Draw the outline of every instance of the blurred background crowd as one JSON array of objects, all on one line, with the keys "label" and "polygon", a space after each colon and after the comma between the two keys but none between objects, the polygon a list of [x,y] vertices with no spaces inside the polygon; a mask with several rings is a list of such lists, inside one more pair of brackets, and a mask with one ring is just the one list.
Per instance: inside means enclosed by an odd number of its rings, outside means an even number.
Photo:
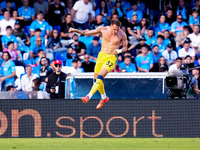
[{"label": "blurred background crowd", "polygon": [[[1,66],[0,71],[0,80],[3,85],[1,90],[7,90],[14,89],[26,91],[36,91],[41,89],[45,89],[45,84],[49,75],[55,71],[54,60],[62,60],[62,71],[66,73],[70,73],[93,72],[98,54],[101,49],[101,35],[89,36],[84,36],[68,32],[70,27],[77,28],[83,30],[93,30],[101,26],[108,26],[112,20],[119,20],[121,23],[121,29],[126,33],[128,40],[128,51],[118,55],[117,65],[112,72],[168,72],[168,70],[179,70],[182,63],[186,64],[190,68],[200,65],[200,45],[199,22],[200,0],[178,0],[176,1],[168,0],[72,0],[0,0],[0,62]],[[199,71],[197,68],[193,73],[199,79]]]}]

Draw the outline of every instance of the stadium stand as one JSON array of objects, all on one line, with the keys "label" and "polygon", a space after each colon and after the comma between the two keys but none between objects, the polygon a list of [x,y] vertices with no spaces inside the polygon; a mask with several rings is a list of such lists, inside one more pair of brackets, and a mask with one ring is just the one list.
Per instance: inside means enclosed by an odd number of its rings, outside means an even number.
[{"label": "stadium stand", "polygon": [[[2,10],[0,18],[0,28],[5,29],[8,25],[12,27],[13,31],[15,30],[15,35],[11,36],[17,37],[17,48],[15,48],[18,54],[17,60],[14,61],[14,53],[8,50],[15,65],[17,77],[25,73],[24,66],[18,66],[17,61],[22,61],[26,65],[31,65],[34,73],[39,74],[40,72],[40,59],[46,56],[49,60],[49,67],[52,60],[61,60],[64,68],[70,72],[70,68],[74,59],[80,60],[77,67],[81,69],[81,62],[84,62],[83,58],[77,54],[81,52],[79,42],[73,42],[73,34],[69,33],[69,29],[70,27],[82,29],[95,29],[101,25],[108,26],[112,20],[120,20],[122,24],[121,28],[126,34],[128,38],[128,52],[124,53],[118,55],[117,66],[123,66],[125,57],[128,56],[131,58],[131,64],[138,66],[138,56],[141,55],[141,48],[143,45],[147,45],[149,54],[148,57],[155,60],[153,65],[159,68],[162,64],[159,63],[159,58],[163,55],[165,58],[166,64],[168,68],[176,62],[174,56],[179,57],[179,50],[184,51],[185,54],[180,56],[185,56],[189,55],[193,58],[190,63],[194,66],[199,66],[200,62],[199,56],[200,54],[200,47],[199,20],[199,5],[194,1],[184,0],[164,2],[153,0],[148,1],[142,0],[135,1],[127,0],[117,1],[113,0],[110,4],[104,1],[95,0],[87,3],[83,0],[80,1],[74,0],[73,4],[66,1],[60,0],[55,2],[51,0],[47,2],[44,0],[43,7],[39,11],[39,2],[28,2],[27,4],[16,1],[12,1],[12,10],[17,12],[17,16],[6,10],[6,1],[2,1],[0,4]],[[94,36],[88,36],[78,35],[78,40],[86,45],[85,53],[88,53],[88,47],[93,41]],[[47,45],[49,37],[52,37],[54,29],[59,32],[59,38],[54,38],[51,43],[52,48],[48,49]],[[35,49],[39,52],[29,56],[31,45],[41,42],[45,44],[45,47],[39,47],[40,44],[36,44]],[[40,36],[42,41],[30,40],[32,36],[39,33],[34,32],[38,27],[42,32]],[[128,66],[124,66],[124,68],[114,69],[113,72],[129,72]],[[58,25],[50,19],[51,15],[52,14],[57,17],[56,19],[60,21]],[[82,15],[89,13],[85,10],[80,14],[82,8],[87,8],[92,17],[90,18]],[[158,45],[160,51],[151,52],[155,45]],[[189,50],[194,52],[193,53],[187,52],[187,48],[184,43],[189,43]],[[3,30],[0,35],[3,36],[11,35]],[[7,43],[13,40],[8,38],[2,42]],[[13,26],[19,24],[21,29],[19,30]],[[140,62],[148,64],[146,59],[140,60]],[[2,49],[2,43],[0,44],[1,54],[6,48]],[[0,75],[3,75],[3,69],[1,66],[0,71]],[[171,61],[171,50],[173,53],[173,61]],[[0,64],[4,64],[2,57],[0,59]],[[22,37],[22,33],[26,32],[26,37]],[[64,51],[57,52],[55,51],[59,48]],[[159,7],[152,5],[155,1]],[[48,13],[45,8],[51,8]],[[56,9],[58,14],[52,13]],[[89,60],[95,63],[95,59]],[[139,72],[137,66],[135,72]],[[24,9],[28,10],[26,15]],[[44,22],[44,26],[39,24]],[[60,38],[60,33],[62,33],[62,38]],[[92,50],[90,50],[90,53],[92,57]],[[185,63],[184,58],[182,63]],[[174,55],[175,52],[178,56]]]}]

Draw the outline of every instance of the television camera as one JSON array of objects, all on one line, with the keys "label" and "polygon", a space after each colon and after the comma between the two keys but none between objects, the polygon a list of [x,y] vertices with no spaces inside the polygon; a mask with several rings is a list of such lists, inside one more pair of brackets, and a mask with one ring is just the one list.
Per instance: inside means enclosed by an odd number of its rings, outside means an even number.
[{"label": "television camera", "polygon": [[189,88],[193,86],[192,80],[193,76],[191,72],[192,69],[194,69],[194,68],[188,69],[188,68],[187,64],[182,64],[180,68],[180,70],[176,70],[168,73],[165,80],[166,84],[166,88],[168,89],[168,98],[173,99],[182,99],[182,98],[186,99]]}]

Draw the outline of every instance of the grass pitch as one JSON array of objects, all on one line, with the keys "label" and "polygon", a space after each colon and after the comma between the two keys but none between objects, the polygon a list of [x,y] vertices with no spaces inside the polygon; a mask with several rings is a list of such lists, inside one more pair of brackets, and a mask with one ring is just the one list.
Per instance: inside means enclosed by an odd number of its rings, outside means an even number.
[{"label": "grass pitch", "polygon": [[11,138],[8,138],[4,139],[0,139],[0,150],[200,150],[200,139],[198,138],[143,138],[97,138],[93,139],[89,138],[85,139],[78,139],[72,138],[74,139],[54,138],[31,138],[21,139],[15,138],[9,139]]}]

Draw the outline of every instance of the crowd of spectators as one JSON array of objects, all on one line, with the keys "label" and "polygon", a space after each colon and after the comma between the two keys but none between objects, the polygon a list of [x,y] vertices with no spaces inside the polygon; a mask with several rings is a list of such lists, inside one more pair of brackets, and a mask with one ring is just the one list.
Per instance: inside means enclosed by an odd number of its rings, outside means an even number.
[{"label": "crowd of spectators", "polygon": [[[121,23],[121,29],[127,34],[128,44],[128,51],[118,55],[118,60],[113,72],[167,72],[172,68],[179,69],[176,64],[177,60],[181,60],[181,63],[186,63],[191,67],[200,65],[200,44],[199,23],[200,0],[181,0],[175,1],[169,0],[165,1],[155,0],[138,0],[134,1],[130,0],[54,0],[35,0],[31,1],[27,0],[0,0],[0,44],[1,58],[0,62],[4,72],[0,80],[4,86],[2,90],[9,86],[17,86],[17,90],[30,91],[38,89],[32,87],[32,82],[39,83],[34,79],[39,78],[40,82],[40,89],[45,87],[48,76],[55,71],[54,60],[61,60],[63,65],[63,72],[68,73],[93,72],[98,54],[101,49],[101,35],[89,36],[84,36],[74,33],[68,33],[69,27],[77,28],[83,30],[93,30],[101,26],[108,26],[112,20],[119,20]],[[24,67],[26,74],[18,75],[15,65]]]}]

